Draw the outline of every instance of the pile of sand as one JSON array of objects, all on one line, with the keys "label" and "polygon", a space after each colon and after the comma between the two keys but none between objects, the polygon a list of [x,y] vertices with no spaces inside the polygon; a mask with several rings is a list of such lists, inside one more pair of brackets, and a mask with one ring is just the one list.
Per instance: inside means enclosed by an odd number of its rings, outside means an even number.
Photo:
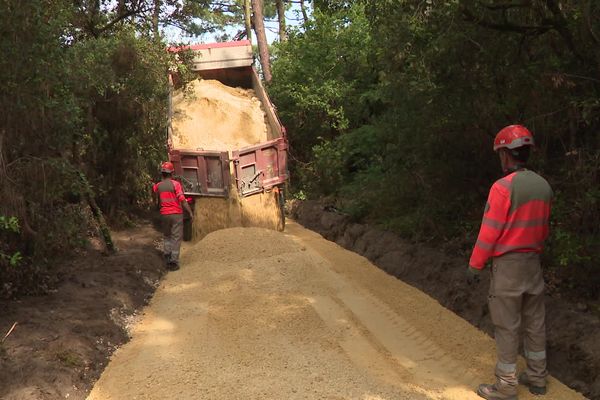
[{"label": "pile of sand", "polygon": [[236,227],[258,227],[282,231],[284,226],[278,201],[278,194],[274,192],[267,192],[255,194],[244,198],[240,198],[237,191],[232,188],[229,198],[214,198],[204,197],[196,199],[194,211],[193,239],[198,240],[203,238],[210,233],[222,229]]},{"label": "pile of sand", "polygon": [[216,80],[193,80],[186,88],[175,93],[172,100],[173,107],[172,126],[173,131],[172,138],[174,148],[196,150],[208,150],[229,151],[260,143],[269,139],[269,127],[265,120],[265,114],[261,107],[261,102],[256,96],[253,90],[229,87]]}]

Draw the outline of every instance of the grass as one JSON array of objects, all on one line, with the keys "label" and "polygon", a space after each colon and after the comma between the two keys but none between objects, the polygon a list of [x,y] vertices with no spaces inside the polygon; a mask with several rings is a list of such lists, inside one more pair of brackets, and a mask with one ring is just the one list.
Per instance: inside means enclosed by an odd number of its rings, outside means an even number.
[{"label": "grass", "polygon": [[83,363],[79,355],[72,351],[68,350],[64,350],[56,354],[58,360],[65,366],[71,368],[82,367]]}]

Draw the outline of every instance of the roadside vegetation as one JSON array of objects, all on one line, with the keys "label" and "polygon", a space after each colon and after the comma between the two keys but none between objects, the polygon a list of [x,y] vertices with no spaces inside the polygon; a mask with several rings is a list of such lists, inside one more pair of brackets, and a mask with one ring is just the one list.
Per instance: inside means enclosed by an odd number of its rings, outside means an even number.
[{"label": "roadside vegetation", "polygon": [[453,251],[468,252],[474,241],[489,186],[500,176],[499,163],[491,148],[494,135],[506,124],[521,123],[533,130],[538,146],[530,166],[548,179],[555,190],[552,231],[545,260],[556,285],[577,290],[579,295],[597,299],[600,282],[595,258],[600,248],[600,5],[592,1],[529,1],[525,2],[376,0],[336,1],[315,1],[311,20],[288,34],[288,40],[274,46],[273,79],[269,90],[290,133],[294,193],[298,198],[323,198],[358,221],[374,223],[412,239],[444,244]]},{"label": "roadside vegetation", "polygon": [[0,293],[3,297],[46,292],[53,278],[51,267],[53,263],[68,261],[73,251],[85,244],[90,232],[95,231],[105,215],[112,221],[127,221],[126,212],[148,201],[146,185],[151,172],[161,157],[167,87],[164,77],[169,61],[163,46],[148,35],[144,35],[122,24],[111,25],[110,14],[91,16],[67,1],[2,1],[0,5],[2,15],[0,47],[3,55],[0,65],[0,102],[2,109],[0,121],[0,234],[2,243],[0,265]]}]

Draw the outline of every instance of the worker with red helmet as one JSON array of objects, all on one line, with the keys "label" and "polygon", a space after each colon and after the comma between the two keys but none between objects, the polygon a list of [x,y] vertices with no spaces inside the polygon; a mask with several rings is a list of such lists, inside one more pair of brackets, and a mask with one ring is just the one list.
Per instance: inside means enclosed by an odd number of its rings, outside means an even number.
[{"label": "worker with red helmet", "polygon": [[[491,318],[495,328],[495,336],[497,351],[496,384],[481,384],[476,392],[485,399],[517,399],[517,383],[525,384],[533,394],[546,394],[546,345],[545,322],[544,283],[540,262],[540,254],[549,232],[549,218],[553,193],[547,181],[539,175],[525,167],[535,140],[528,129],[520,125],[511,125],[502,129],[496,136],[493,149],[498,153],[505,176],[494,183],[490,190],[479,234],[470,259],[467,277],[469,283],[478,282],[480,273],[488,260],[492,258],[491,269],[491,279],[488,299]],[[524,353],[528,368],[517,377],[517,361],[519,345],[519,334],[522,327],[524,335]]]},{"label": "worker with red helmet", "polygon": [[169,269],[174,270],[179,269],[179,256],[181,243],[183,236],[183,207],[193,220],[193,214],[191,209],[185,198],[181,183],[171,178],[175,168],[171,162],[162,162],[161,169],[162,180],[153,185],[153,192],[156,193],[158,202],[160,207],[161,220],[164,238],[164,255]]}]

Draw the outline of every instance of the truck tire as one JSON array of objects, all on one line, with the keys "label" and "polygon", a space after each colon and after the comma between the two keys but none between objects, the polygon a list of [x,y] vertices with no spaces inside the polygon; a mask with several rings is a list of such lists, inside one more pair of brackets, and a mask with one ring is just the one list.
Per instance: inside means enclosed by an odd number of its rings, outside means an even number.
[{"label": "truck tire", "polygon": [[278,228],[277,230],[281,232],[285,230],[286,217],[285,216],[285,199],[284,192],[282,188],[279,188],[275,195],[278,197],[277,199],[279,207],[279,219]]}]

